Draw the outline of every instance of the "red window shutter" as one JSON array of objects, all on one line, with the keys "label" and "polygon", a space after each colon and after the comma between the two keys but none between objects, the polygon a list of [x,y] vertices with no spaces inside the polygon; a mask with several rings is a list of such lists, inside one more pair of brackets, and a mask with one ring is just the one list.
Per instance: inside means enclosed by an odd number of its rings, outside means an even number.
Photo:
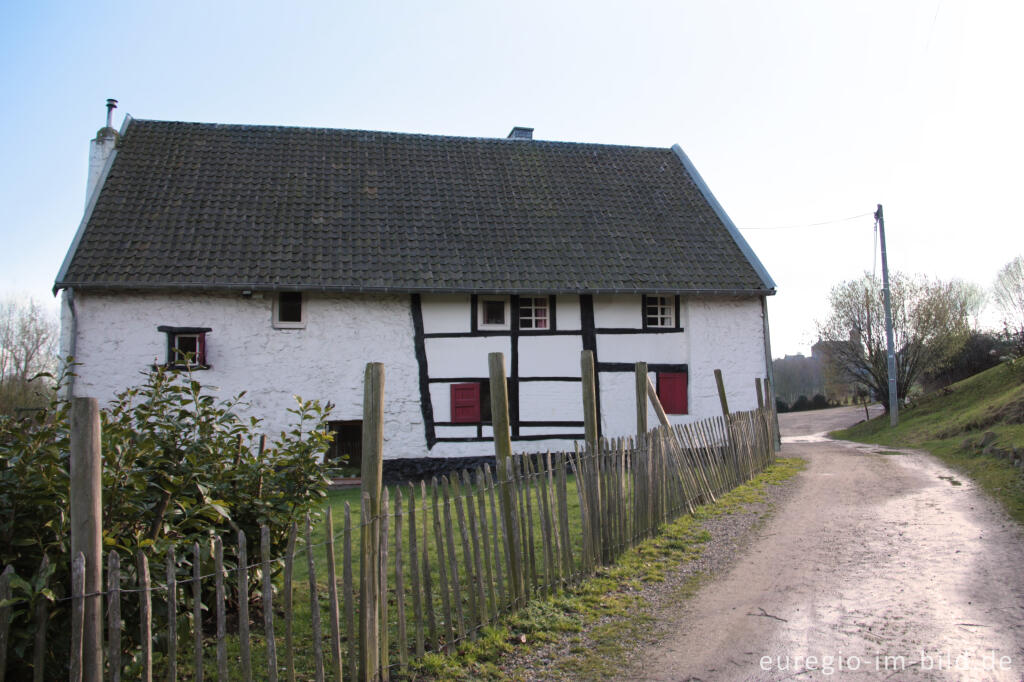
[{"label": "red window shutter", "polygon": [[477,423],[481,422],[480,405],[480,383],[475,383],[451,384],[451,422],[456,423]]},{"label": "red window shutter", "polygon": [[198,333],[197,346],[197,356],[195,359],[196,364],[205,366],[207,364],[206,357],[205,332]]},{"label": "red window shutter", "polygon": [[666,373],[658,373],[658,395],[666,414],[687,414],[687,373]]}]

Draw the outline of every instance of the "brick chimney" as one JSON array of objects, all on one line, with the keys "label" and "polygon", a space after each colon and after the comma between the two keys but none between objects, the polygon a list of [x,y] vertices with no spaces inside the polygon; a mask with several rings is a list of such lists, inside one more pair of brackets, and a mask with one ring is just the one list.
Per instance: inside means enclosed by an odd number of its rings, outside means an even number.
[{"label": "brick chimney", "polygon": [[100,177],[108,159],[115,148],[120,135],[112,126],[112,119],[113,111],[117,106],[117,99],[107,99],[106,107],[107,111],[106,126],[100,129],[90,144],[89,165],[86,198],[87,207],[99,182]]}]

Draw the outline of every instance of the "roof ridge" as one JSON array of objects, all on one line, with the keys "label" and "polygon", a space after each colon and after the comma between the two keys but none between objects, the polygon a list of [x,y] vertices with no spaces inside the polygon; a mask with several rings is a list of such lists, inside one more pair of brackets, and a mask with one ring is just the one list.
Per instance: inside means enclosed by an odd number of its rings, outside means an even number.
[{"label": "roof ridge", "polygon": [[272,124],[230,123],[193,121],[177,121],[157,119],[146,119],[132,117],[133,123],[175,125],[202,127],[224,129],[252,129],[274,131],[299,131],[368,134],[415,138],[429,138],[441,141],[446,140],[475,141],[505,143],[509,144],[556,145],[607,148],[621,150],[626,149],[671,152],[671,146],[628,145],[592,142],[536,139],[524,140],[499,137],[470,136],[433,133],[421,133],[398,131],[375,130],[355,128],[337,128],[318,126],[295,126]]}]

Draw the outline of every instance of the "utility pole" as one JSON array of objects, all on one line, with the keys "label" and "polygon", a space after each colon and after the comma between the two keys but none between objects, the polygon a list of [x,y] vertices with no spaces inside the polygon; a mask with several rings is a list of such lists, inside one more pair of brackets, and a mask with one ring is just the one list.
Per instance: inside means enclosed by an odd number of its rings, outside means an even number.
[{"label": "utility pole", "polygon": [[879,230],[883,280],[883,292],[887,346],[887,355],[890,425],[894,427],[898,424],[898,411],[899,413],[896,360],[891,308],[889,278],[888,273],[883,211],[882,205],[878,203],[876,213],[874,214]]}]

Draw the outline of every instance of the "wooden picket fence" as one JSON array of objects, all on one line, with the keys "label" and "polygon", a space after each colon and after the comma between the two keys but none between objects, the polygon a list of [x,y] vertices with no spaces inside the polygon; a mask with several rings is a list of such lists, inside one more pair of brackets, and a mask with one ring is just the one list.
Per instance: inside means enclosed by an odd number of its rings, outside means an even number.
[{"label": "wooden picket fence", "polygon": [[[365,482],[357,510],[344,503],[338,529],[333,507],[325,508],[320,528],[308,516],[302,528],[292,524],[284,557],[271,557],[269,528],[261,528],[259,559],[251,561],[245,533],[233,537],[238,566],[224,567],[224,538],[165,554],[165,581],[151,585],[148,556],[139,552],[126,576],[117,552],[106,554],[106,587],[100,592],[85,593],[85,555],[73,560],[71,680],[91,678],[82,661],[86,602],[103,599],[107,616],[102,670],[107,679],[120,680],[123,675],[201,680],[213,672],[217,679],[386,679],[428,651],[447,652],[533,599],[568,590],[671,521],[752,478],[774,460],[774,420],[770,405],[758,409],[674,427],[662,426],[636,437],[597,441],[569,452],[498,457],[496,471],[486,466],[426,481],[381,489]],[[139,615],[134,638],[142,649],[129,647],[121,614],[127,599]],[[0,643],[6,621],[0,616]]]}]

